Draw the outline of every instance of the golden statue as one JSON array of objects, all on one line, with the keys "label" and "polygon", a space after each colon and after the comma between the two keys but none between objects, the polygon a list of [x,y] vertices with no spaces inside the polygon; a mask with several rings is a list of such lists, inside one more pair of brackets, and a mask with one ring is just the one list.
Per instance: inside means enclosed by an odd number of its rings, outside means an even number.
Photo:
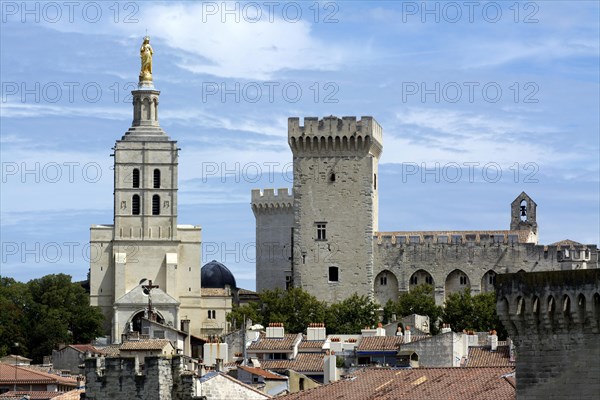
[{"label": "golden statue", "polygon": [[140,82],[145,81],[152,81],[152,62],[153,50],[149,42],[151,37],[145,35],[143,43],[140,49],[141,65],[141,69],[139,77]]}]

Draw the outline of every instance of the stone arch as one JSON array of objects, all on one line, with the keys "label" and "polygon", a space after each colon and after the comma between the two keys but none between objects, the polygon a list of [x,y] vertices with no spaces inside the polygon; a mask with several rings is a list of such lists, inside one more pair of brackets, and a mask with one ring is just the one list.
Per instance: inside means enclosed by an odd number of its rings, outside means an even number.
[{"label": "stone arch", "polygon": [[488,270],[483,276],[481,280],[481,292],[485,293],[486,292],[491,292],[495,290],[496,276],[497,276],[496,272],[492,270]]},{"label": "stone arch", "polygon": [[581,293],[580,293],[577,298],[577,316],[580,324],[584,325],[586,320],[586,300],[585,296]]},{"label": "stone arch", "polygon": [[374,288],[374,296],[376,301],[382,306],[386,304],[388,300],[397,301],[399,293],[398,290],[398,281],[394,273],[388,270],[383,270],[375,277]]},{"label": "stone arch", "polygon": [[[131,314],[131,316],[125,325],[123,334],[131,331],[139,332],[138,333],[142,334],[141,330],[141,326],[142,318],[147,315],[147,309],[141,309]],[[165,322],[164,318],[161,313],[156,310],[154,310],[157,316],[157,322],[164,324]]]},{"label": "stone arch", "polygon": [[456,269],[450,272],[446,278],[445,285],[445,296],[448,296],[450,294],[464,291],[466,289],[471,287],[470,281],[468,275],[460,269]]},{"label": "stone arch", "polygon": [[412,274],[409,280],[409,291],[417,286],[424,284],[428,284],[434,287],[434,281],[432,275],[424,269],[419,269]]},{"label": "stone arch", "polygon": [[521,318],[523,318],[525,314],[525,301],[523,297],[522,296],[518,296],[516,300],[516,315],[520,317]]},{"label": "stone arch", "polygon": [[538,296],[534,296],[531,302],[531,308],[534,320],[538,325],[540,321],[540,300]]}]

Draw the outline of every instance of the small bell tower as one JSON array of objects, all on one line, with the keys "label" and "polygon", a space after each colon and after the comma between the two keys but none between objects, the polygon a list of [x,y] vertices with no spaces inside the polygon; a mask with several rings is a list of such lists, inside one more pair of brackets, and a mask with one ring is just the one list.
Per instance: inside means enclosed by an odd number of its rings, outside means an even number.
[{"label": "small bell tower", "polygon": [[538,243],[538,226],[536,220],[536,210],[537,204],[523,191],[511,204],[511,219],[510,230],[525,230],[530,232],[527,242]]}]

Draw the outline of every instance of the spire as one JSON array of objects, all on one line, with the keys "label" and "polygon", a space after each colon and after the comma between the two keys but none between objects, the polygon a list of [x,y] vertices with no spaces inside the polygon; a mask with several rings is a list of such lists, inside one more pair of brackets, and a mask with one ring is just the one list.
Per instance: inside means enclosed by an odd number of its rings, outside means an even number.
[{"label": "spire", "polygon": [[161,141],[170,139],[160,126],[158,118],[158,108],[160,91],[156,90],[153,83],[152,70],[153,56],[154,52],[150,44],[150,36],[145,36],[140,50],[141,66],[139,76],[138,89],[132,91],[133,103],[133,118],[132,125],[121,140],[150,141]]}]

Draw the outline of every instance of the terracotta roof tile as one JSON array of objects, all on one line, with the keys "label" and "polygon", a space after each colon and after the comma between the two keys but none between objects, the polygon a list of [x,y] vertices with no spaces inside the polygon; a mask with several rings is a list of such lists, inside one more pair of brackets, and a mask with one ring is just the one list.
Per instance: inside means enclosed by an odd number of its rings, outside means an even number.
[{"label": "terracotta roof tile", "polygon": [[583,244],[569,239],[565,239],[551,244],[548,246],[562,246],[566,247],[577,246],[583,246]]},{"label": "terracotta roof tile", "polygon": [[0,395],[0,399],[4,400],[7,399],[17,399],[22,400],[23,396],[28,395],[31,400],[46,400],[55,399],[63,393],[59,392],[51,391],[10,391],[4,393]]},{"label": "terracotta roof tile", "polygon": [[76,387],[77,383],[76,379],[64,377],[48,373],[37,371],[26,367],[14,366],[7,364],[0,364],[0,384],[14,384],[15,382],[23,384],[58,384]]},{"label": "terracotta roof tile", "polygon": [[83,353],[89,352],[89,353],[101,355],[103,352],[90,344],[78,344],[74,345],[69,345],[69,347],[71,347]]},{"label": "terracotta roof tile", "polygon": [[162,350],[167,345],[171,344],[169,340],[165,339],[152,339],[150,340],[129,341],[124,343],[120,346],[120,351],[126,350],[124,351],[139,350]]},{"label": "terracotta roof tile", "polygon": [[286,400],[328,400],[333,399],[356,400],[393,400],[403,398],[409,398],[413,400],[448,400],[472,398],[482,400],[514,400],[516,396],[515,389],[505,377],[515,370],[509,367],[487,368],[450,368],[395,369],[379,368],[365,369],[356,373],[350,378],[316,388],[280,397]]},{"label": "terracotta roof tile", "polygon": [[323,372],[324,354],[312,353],[299,353],[295,359],[289,360],[261,360],[260,362],[261,368],[277,371],[284,371],[290,369],[299,372]]},{"label": "terracotta roof tile", "polygon": [[496,367],[515,366],[515,362],[511,362],[510,359],[509,346],[498,346],[495,352],[490,351],[490,347],[470,347],[466,367]]},{"label": "terracotta roof tile", "polygon": [[[404,343],[404,336],[372,336],[362,338],[356,350],[359,352],[371,351],[398,351],[400,344]],[[429,336],[419,336],[413,335],[411,338],[411,343],[427,338]]]},{"label": "terracotta roof tile", "polygon": [[325,342],[325,340],[315,340],[307,341],[309,340],[304,340],[298,345],[299,351],[315,350],[314,351],[320,352]]},{"label": "terracotta roof tile", "polygon": [[266,379],[279,380],[287,380],[287,377],[281,376],[270,372],[260,368],[249,367],[247,366],[240,366],[242,365],[236,367],[239,369],[241,369],[250,373],[254,375],[262,376]]},{"label": "terracotta roof tile", "polygon": [[54,398],[53,400],[80,400],[80,394],[85,393],[85,389],[76,389],[71,391],[63,393],[60,395]]},{"label": "terracotta roof tile", "polygon": [[266,334],[262,333],[258,341],[252,343],[248,350],[251,351],[281,350],[287,350],[292,351],[294,344],[298,338],[299,334],[285,334],[283,338],[272,339],[266,338]]}]

